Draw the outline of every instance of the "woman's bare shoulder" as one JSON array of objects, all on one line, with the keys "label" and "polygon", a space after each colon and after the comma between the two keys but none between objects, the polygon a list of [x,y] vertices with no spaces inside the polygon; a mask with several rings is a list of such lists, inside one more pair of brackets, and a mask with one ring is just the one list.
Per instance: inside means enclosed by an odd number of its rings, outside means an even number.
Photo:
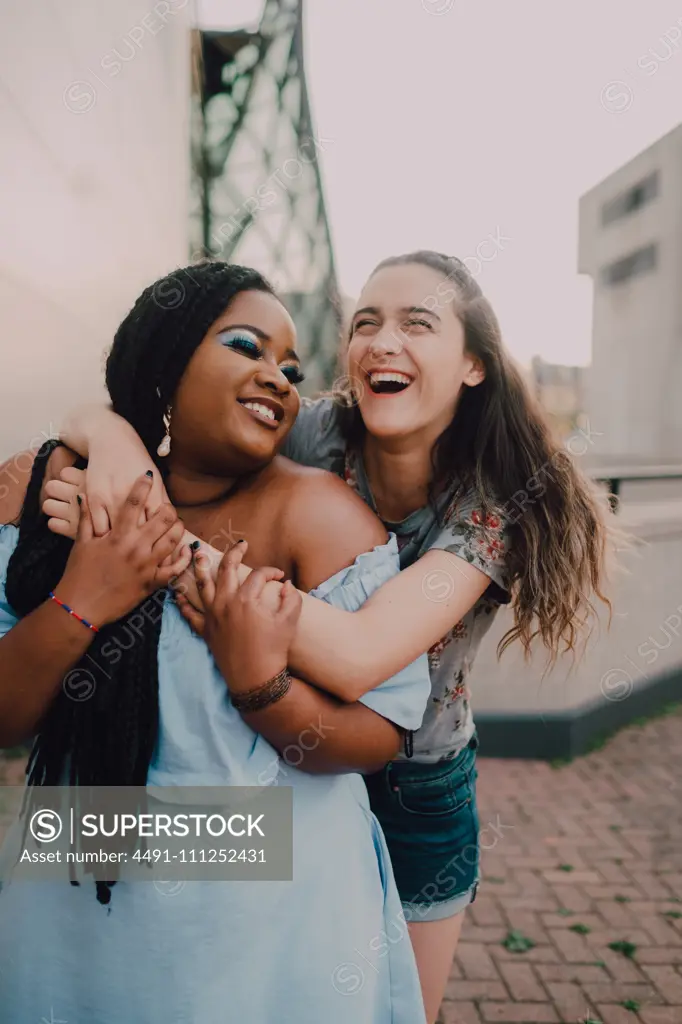
[{"label": "woman's bare shoulder", "polygon": [[310,589],[353,562],[359,554],[385,542],[387,534],[381,521],[353,490],[337,476],[326,471],[290,463],[283,467],[274,467],[282,482],[281,527],[286,548],[298,568],[300,583],[305,589]]},{"label": "woman's bare shoulder", "polygon": [[331,516],[347,513],[352,514],[353,510],[366,522],[379,521],[359,495],[338,476],[326,470],[300,464],[283,457],[277,457],[269,467],[272,473],[270,480],[281,488],[283,496],[283,511],[295,510],[300,513],[302,506],[313,504],[328,511]]}]

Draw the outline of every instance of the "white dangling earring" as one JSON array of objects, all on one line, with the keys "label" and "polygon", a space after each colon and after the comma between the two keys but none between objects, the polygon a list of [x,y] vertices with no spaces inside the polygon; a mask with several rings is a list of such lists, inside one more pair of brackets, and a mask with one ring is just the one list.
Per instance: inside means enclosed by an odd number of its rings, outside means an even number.
[{"label": "white dangling earring", "polygon": [[169,455],[171,448],[170,425],[171,419],[171,406],[169,405],[163,417],[163,421],[165,428],[165,434],[157,449],[157,455],[160,457],[166,457]]}]

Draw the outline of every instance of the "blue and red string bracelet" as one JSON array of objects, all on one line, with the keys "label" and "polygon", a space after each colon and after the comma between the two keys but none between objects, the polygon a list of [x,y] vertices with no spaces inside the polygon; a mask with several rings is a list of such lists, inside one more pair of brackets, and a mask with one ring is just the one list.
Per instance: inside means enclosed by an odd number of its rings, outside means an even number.
[{"label": "blue and red string bracelet", "polygon": [[99,631],[97,627],[81,616],[77,612],[64,602],[59,599],[53,592],[50,592],[48,596],[69,614],[95,633]]}]

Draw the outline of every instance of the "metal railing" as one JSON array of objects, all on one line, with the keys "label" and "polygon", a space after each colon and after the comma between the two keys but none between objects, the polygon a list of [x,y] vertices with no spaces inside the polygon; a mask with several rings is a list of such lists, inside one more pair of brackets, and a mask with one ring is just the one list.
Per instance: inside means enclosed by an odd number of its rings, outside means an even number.
[{"label": "metal railing", "polygon": [[617,511],[620,503],[621,487],[622,483],[642,482],[682,481],[682,464],[653,464],[648,466],[612,467],[595,467],[589,471],[590,475],[594,480],[607,486],[609,490],[609,499],[613,509]]}]

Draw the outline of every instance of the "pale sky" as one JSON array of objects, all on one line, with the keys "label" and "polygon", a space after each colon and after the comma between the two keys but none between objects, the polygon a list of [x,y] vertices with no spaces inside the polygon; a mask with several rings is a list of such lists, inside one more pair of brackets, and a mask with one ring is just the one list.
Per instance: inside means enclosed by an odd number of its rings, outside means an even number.
[{"label": "pale sky", "polygon": [[[579,196],[682,121],[682,9],[676,0],[625,3],[621,0],[578,0],[573,4],[548,4],[546,0],[364,0],[307,0],[305,7],[308,85],[318,134],[325,139],[322,167],[341,288],[355,298],[368,274],[382,257],[427,247],[474,260],[479,246],[492,236],[501,238],[497,250],[486,244],[478,280],[497,311],[508,347],[525,364],[537,353],[550,361],[583,364],[590,360],[591,282],[576,273]],[[262,0],[197,0],[200,25],[209,28],[230,27],[257,18]]]}]

